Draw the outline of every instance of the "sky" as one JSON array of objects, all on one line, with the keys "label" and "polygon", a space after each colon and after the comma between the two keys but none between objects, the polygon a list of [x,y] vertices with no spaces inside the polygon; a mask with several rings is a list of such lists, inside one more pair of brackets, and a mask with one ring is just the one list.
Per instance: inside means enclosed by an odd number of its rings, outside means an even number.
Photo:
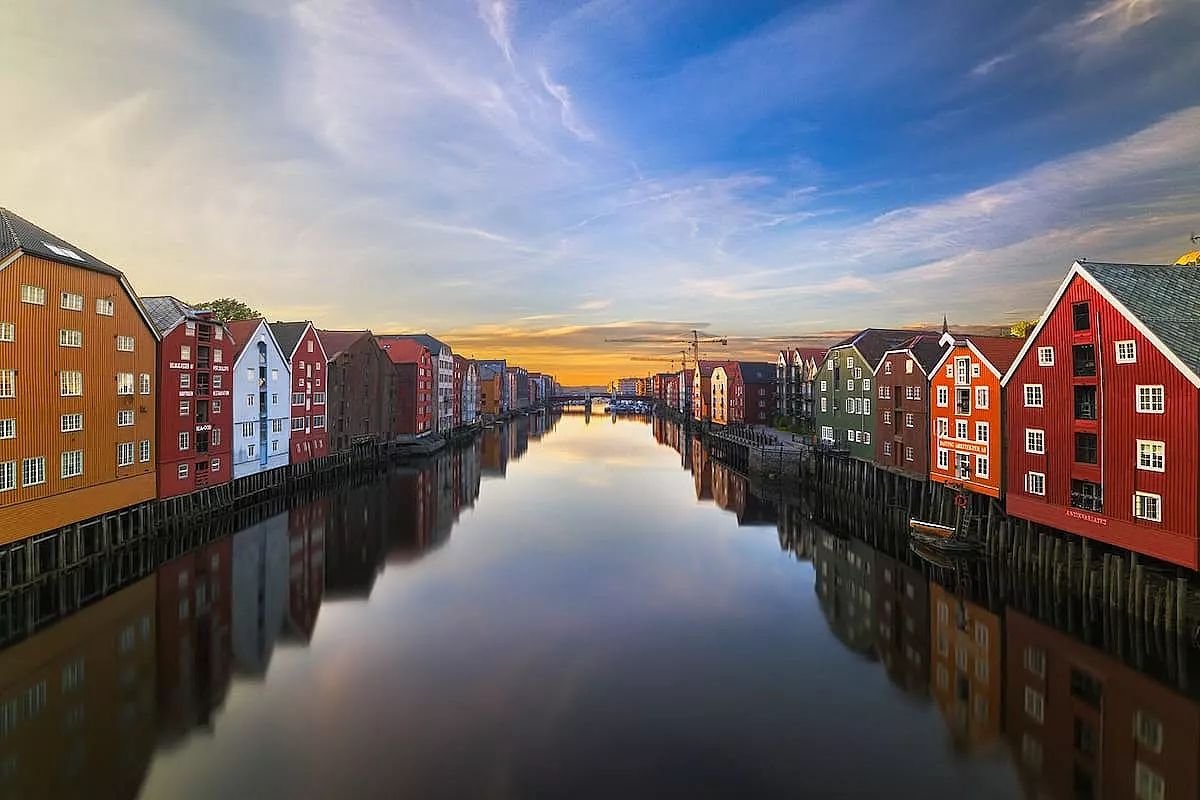
[{"label": "sky", "polygon": [[[689,329],[730,337],[722,355],[766,358],[785,341],[804,345],[867,326],[996,325],[1038,316],[1074,258],[1168,264],[1185,251],[1200,222],[1200,6],[1196,0],[972,0],[793,2],[762,0],[111,0],[12,0],[5,8],[0,75],[6,122],[0,129],[0,203],[125,271],[138,293],[199,300],[236,295],[274,319],[313,319],[323,327],[432,332],[468,356],[502,356],[570,383],[602,383],[619,373],[644,374],[671,366],[628,356],[675,358]],[[630,336],[662,338],[663,344],[609,343]]]}]

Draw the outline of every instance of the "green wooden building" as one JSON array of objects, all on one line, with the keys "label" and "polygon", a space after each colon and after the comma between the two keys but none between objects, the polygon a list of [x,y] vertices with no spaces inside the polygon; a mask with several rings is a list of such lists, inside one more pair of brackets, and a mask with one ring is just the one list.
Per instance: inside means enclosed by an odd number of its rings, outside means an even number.
[{"label": "green wooden building", "polygon": [[830,347],[814,381],[817,431],[819,440],[839,450],[849,451],[850,457],[865,461],[875,461],[876,405],[875,371],[887,351],[898,347],[919,334],[936,332],[916,330],[865,329]]}]

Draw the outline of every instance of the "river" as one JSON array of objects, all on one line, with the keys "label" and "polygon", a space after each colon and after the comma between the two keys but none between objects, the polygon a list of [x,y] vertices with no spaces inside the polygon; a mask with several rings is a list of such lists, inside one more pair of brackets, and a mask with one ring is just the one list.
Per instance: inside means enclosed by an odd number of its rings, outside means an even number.
[{"label": "river", "polygon": [[0,651],[0,797],[284,798],[971,797],[1196,797],[1200,725],[1195,654],[1105,619],[1088,623],[1030,590],[1024,604],[1001,600],[917,559],[820,527],[803,506],[765,496],[741,476],[712,461],[671,424],[598,416],[533,417],[487,433],[470,446],[371,483],[292,508],[185,554]]}]

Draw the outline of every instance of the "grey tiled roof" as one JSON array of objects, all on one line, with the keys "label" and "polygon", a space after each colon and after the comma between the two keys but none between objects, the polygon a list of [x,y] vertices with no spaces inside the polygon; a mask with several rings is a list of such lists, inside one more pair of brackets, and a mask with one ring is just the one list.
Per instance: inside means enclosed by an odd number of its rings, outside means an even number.
[{"label": "grey tiled roof", "polygon": [[214,318],[197,316],[197,310],[187,304],[172,296],[156,296],[139,298],[151,321],[161,334],[165,335],[183,321],[204,321],[218,323]]},{"label": "grey tiled roof", "polygon": [[939,342],[940,336],[935,334],[921,334],[909,342],[907,346],[924,373],[928,374],[937,364],[941,359],[946,349]]},{"label": "grey tiled roof", "polygon": [[427,334],[378,334],[377,339],[385,341],[390,338],[396,338],[414,340],[418,342],[429,351],[435,360],[440,353],[443,347],[450,348],[438,339],[426,333]]},{"label": "grey tiled roof", "polygon": [[919,333],[934,333],[930,331],[887,329],[865,329],[832,346],[830,350],[852,345],[856,347],[873,371],[887,351],[898,348]]},{"label": "grey tiled roof", "polygon": [[308,326],[309,322],[273,322],[268,324],[281,349],[287,357],[291,357]]},{"label": "grey tiled roof", "polygon": [[1192,267],[1079,262],[1081,268],[1088,273],[1148,328],[1183,362],[1195,373],[1200,374],[1200,269]]},{"label": "grey tiled roof", "polygon": [[776,364],[772,363],[750,362],[739,362],[739,367],[742,377],[743,382],[748,384],[769,383],[774,383],[776,379]]},{"label": "grey tiled roof", "polygon": [[[28,254],[66,265],[88,269],[118,277],[123,276],[119,270],[103,262],[77,247],[26,220],[7,209],[0,208],[0,259],[7,256],[19,249]],[[57,248],[63,252],[56,252],[52,247]],[[78,258],[71,257],[71,253],[76,254]]]}]

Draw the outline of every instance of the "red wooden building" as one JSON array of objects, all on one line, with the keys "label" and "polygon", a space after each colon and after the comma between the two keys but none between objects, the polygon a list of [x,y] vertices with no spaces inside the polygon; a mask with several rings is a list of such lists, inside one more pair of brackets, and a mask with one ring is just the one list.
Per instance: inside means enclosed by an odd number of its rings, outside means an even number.
[{"label": "red wooden building", "polygon": [[327,411],[327,384],[328,358],[312,322],[270,322],[271,331],[290,365],[292,385],[290,401],[291,416],[290,463],[296,464],[327,455],[329,450]]},{"label": "red wooden building", "polygon": [[1150,266],[1078,262],[1070,270],[1004,378],[1007,440],[1007,513],[1196,570],[1197,566],[1200,425],[1200,328],[1195,321],[1200,298],[1200,269],[1177,266]]},{"label": "red wooden building", "polygon": [[433,357],[425,346],[413,339],[394,337],[386,341],[380,341],[380,346],[392,361],[397,377],[397,401],[395,407],[396,418],[393,428],[399,435],[420,436],[429,434],[433,429],[433,415],[435,370]]},{"label": "red wooden building", "polygon": [[921,481],[928,481],[929,459],[929,373],[940,360],[951,337],[946,331],[940,337],[933,334],[919,334],[897,348],[886,352],[874,370],[877,396],[877,434],[875,438],[875,462],[886,469],[900,473]]},{"label": "red wooden building", "polygon": [[452,399],[453,415],[453,428],[457,429],[463,425],[463,394],[468,365],[467,360],[456,353],[453,357],[453,395]]},{"label": "red wooden building", "polygon": [[772,425],[776,409],[776,368],[774,363],[744,362],[729,362],[725,367],[729,376],[729,418],[731,422],[753,425]]},{"label": "red wooden building", "polygon": [[[143,305],[161,337],[158,354],[159,366],[157,448],[158,498],[174,497],[230,481],[233,474],[231,453],[233,411],[231,401],[233,376],[230,372],[235,344],[227,328],[208,311],[194,309],[173,296],[141,298]],[[138,457],[148,461],[150,452],[144,450]]]}]

